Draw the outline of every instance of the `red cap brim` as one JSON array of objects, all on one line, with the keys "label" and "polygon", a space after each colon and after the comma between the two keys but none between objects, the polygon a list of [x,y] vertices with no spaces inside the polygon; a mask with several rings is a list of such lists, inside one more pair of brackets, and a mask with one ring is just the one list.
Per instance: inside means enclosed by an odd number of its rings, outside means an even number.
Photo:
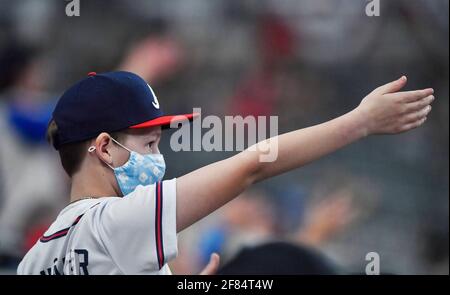
[{"label": "red cap brim", "polygon": [[191,113],[193,114],[174,115],[164,116],[151,120],[129,127],[131,129],[136,129],[152,127],[159,126],[167,126],[171,124],[172,122],[175,123],[182,122],[188,120],[193,120],[194,118],[199,116],[199,113]]}]

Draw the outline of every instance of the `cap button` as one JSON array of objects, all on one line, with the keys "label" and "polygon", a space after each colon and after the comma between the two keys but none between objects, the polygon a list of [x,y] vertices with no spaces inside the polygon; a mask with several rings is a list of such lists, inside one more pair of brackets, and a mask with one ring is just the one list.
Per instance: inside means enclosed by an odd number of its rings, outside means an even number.
[{"label": "cap button", "polygon": [[88,75],[90,77],[97,75],[97,73],[95,72],[89,72]]}]

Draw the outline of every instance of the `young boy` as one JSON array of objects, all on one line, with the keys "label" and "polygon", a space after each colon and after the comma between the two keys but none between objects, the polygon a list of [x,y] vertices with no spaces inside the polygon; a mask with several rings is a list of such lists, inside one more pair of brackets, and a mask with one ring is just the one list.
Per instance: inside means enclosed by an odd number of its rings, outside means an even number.
[{"label": "young boy", "polygon": [[[102,74],[92,73],[66,91],[58,102],[48,129],[48,139],[59,153],[62,165],[71,178],[70,204],[64,208],[44,235],[26,255],[18,267],[18,274],[170,274],[167,263],[177,256],[177,233],[224,205],[254,183],[302,166],[351,143],[372,134],[392,134],[404,132],[422,125],[431,109],[433,89],[399,92],[406,85],[406,76],[376,89],[363,99],[360,105],[349,113],[325,123],[287,133],[262,142],[230,158],[207,166],[175,179],[162,181],[165,170],[164,159],[158,148],[162,128],[173,122],[183,119],[192,119],[194,114],[179,116],[164,116],[159,103],[150,86],[137,75],[127,72],[113,72]],[[260,157],[267,148],[277,149],[278,157],[272,162],[260,162]],[[218,265],[218,257],[214,255],[203,273],[211,274]]]}]

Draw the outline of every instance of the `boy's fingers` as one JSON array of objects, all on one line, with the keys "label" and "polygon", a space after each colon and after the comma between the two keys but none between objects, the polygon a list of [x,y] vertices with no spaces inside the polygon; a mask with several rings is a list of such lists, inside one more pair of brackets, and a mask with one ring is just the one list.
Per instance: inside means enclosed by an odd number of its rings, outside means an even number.
[{"label": "boy's fingers", "polygon": [[414,129],[420,126],[426,122],[427,117],[425,117],[417,121],[403,125],[400,131],[403,132],[405,132],[409,130]]},{"label": "boy's fingers", "polygon": [[415,102],[416,101],[422,99],[431,95],[435,92],[432,88],[427,88],[429,89],[418,90],[412,91],[400,92],[389,94],[392,97],[399,100],[400,102],[407,103]]},{"label": "boy's fingers", "polygon": [[431,95],[420,100],[406,104],[406,111],[407,113],[412,112],[414,112],[422,109],[431,104],[434,99],[434,97],[435,96]]},{"label": "boy's fingers", "polygon": [[406,85],[407,80],[406,76],[403,76],[397,80],[391,82],[381,86],[376,89],[375,90],[376,93],[381,94],[385,94],[399,91],[400,90]]},{"label": "boy's fingers", "polygon": [[426,106],[426,107],[415,112],[410,113],[404,116],[405,117],[401,120],[405,123],[412,123],[422,119],[426,117],[430,112],[432,108],[430,107],[432,106]]},{"label": "boy's fingers", "polygon": [[210,258],[210,260],[206,266],[200,273],[200,275],[213,275],[217,272],[220,262],[220,257],[218,254],[214,253],[213,253]]}]

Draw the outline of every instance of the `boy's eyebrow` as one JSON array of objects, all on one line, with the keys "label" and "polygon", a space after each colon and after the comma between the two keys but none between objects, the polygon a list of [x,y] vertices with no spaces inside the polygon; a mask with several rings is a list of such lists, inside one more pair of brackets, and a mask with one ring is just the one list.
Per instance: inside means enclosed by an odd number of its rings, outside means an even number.
[{"label": "boy's eyebrow", "polygon": [[162,131],[160,130],[156,130],[153,132],[151,133],[159,137],[162,135]]},{"label": "boy's eyebrow", "polygon": [[150,138],[153,139],[156,137],[157,138],[161,137],[162,133],[161,130],[156,130],[152,132],[151,132],[148,137],[150,140]]}]

